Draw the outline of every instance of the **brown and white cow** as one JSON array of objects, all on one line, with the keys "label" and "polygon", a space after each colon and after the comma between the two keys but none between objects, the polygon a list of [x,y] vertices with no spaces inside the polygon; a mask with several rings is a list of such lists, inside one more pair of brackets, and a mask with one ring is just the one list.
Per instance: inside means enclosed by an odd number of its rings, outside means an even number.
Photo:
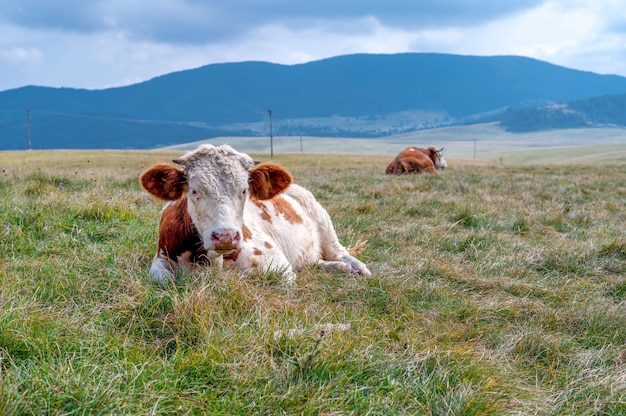
[{"label": "brown and white cow", "polygon": [[443,157],[441,152],[444,148],[438,149],[432,147],[426,148],[410,147],[405,149],[398,154],[386,168],[386,174],[393,174],[430,173],[438,175],[437,169],[446,169],[447,163]]},{"label": "brown and white cow", "polygon": [[351,255],[339,241],[328,213],[307,189],[292,183],[292,175],[279,165],[268,163],[254,167],[256,163],[251,157],[228,146],[203,145],[175,160],[183,169],[162,163],[149,167],[140,177],[142,187],[155,197],[168,201],[161,214],[157,252],[150,269],[153,280],[165,287],[170,281],[175,283],[177,271],[188,272],[197,264],[222,266],[225,258],[242,271],[279,271],[289,283],[295,279],[295,271],[307,266],[315,264],[352,274],[371,275],[366,265]]}]

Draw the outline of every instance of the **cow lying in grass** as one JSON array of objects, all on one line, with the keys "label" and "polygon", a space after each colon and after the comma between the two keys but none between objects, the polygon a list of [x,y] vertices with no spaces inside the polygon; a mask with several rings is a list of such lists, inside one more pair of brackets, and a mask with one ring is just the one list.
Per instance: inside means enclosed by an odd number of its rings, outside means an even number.
[{"label": "cow lying in grass", "polygon": [[432,147],[426,148],[409,147],[405,149],[397,155],[387,167],[386,174],[396,174],[398,175],[414,173],[430,173],[438,175],[438,169],[446,169],[447,163],[443,157],[441,152],[444,148],[438,149]]},{"label": "cow lying in grass", "polygon": [[162,212],[159,230],[158,248],[150,270],[153,279],[164,287],[175,281],[177,271],[189,272],[197,264],[222,266],[224,259],[231,261],[241,271],[276,271],[282,273],[289,283],[296,278],[294,271],[314,264],[352,274],[371,275],[366,265],[351,255],[338,239],[329,215],[309,191],[293,183],[290,173],[278,165],[269,163],[257,166],[251,157],[228,146],[203,145],[173,161],[182,166],[182,170],[165,163],[157,164],[147,169],[140,177],[142,187],[155,197],[168,201]]}]

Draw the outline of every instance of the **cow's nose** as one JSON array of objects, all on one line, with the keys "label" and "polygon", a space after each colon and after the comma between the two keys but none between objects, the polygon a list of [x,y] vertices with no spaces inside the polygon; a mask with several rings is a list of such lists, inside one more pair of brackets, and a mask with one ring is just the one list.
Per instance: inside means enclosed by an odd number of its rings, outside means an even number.
[{"label": "cow's nose", "polygon": [[233,250],[237,248],[239,244],[240,240],[240,235],[237,230],[227,229],[219,229],[211,232],[211,239],[215,247],[215,250]]}]

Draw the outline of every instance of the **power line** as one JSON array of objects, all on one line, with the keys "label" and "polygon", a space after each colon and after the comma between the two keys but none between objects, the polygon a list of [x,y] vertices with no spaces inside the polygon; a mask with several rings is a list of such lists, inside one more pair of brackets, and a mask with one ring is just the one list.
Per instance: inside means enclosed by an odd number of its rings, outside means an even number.
[{"label": "power line", "polygon": [[[149,123],[161,124],[174,123],[185,123],[180,121],[160,120],[144,119],[140,118],[122,117],[117,117],[96,115],[75,113],[59,112],[43,110],[28,110],[32,113],[43,114],[64,117],[68,118],[87,119],[107,120],[112,121],[132,122]],[[6,112],[13,111],[11,110],[3,110]]]}]

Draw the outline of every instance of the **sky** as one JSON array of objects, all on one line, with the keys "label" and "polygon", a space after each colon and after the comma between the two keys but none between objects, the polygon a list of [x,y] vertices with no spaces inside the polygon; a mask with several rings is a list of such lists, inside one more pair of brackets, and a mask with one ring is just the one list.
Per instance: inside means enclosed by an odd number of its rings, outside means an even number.
[{"label": "sky", "polygon": [[262,61],[284,64],[298,64],[340,55],[359,53],[388,54],[410,52],[428,52],[483,56],[510,55],[526,56],[573,69],[626,76],[626,0],[231,0],[0,0],[0,91],[30,85],[95,89],[102,89],[138,83],[164,74],[221,62]]}]

